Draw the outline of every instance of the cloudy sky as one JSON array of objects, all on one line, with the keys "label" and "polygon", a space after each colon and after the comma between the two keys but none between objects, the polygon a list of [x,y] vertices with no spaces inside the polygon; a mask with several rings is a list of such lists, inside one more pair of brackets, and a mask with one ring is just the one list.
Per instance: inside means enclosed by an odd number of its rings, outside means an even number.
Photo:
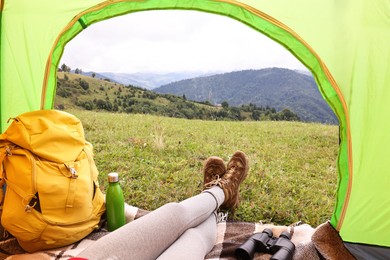
[{"label": "cloudy sky", "polygon": [[66,45],[60,64],[65,63],[73,69],[80,68],[84,71],[133,73],[138,72],[156,72],[160,73],[184,71],[230,71],[246,69],[258,69],[268,67],[283,67],[292,69],[307,70],[297,59],[281,46],[246,25],[227,17],[194,11],[179,11],[149,11],[135,13],[100,22],[87,28]]}]

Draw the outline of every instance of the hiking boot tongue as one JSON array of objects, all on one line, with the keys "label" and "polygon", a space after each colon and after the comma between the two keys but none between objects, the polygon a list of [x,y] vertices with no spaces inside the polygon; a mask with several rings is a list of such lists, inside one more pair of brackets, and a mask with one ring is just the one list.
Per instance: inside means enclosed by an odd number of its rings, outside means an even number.
[{"label": "hiking boot tongue", "polygon": [[206,160],[203,172],[204,172],[204,186],[207,187],[211,185],[211,186],[215,186],[215,182],[214,185],[212,183],[219,179],[224,175],[226,171],[226,167],[223,160],[220,158],[215,156],[211,156],[213,157],[210,157]]},{"label": "hiking boot tongue", "polygon": [[222,178],[218,185],[223,189],[225,196],[225,202],[221,205],[221,209],[230,209],[234,211],[239,205],[239,187],[241,183],[246,177],[248,173],[249,168],[248,159],[246,155],[240,151],[236,151],[228,163],[227,170],[225,174]]}]

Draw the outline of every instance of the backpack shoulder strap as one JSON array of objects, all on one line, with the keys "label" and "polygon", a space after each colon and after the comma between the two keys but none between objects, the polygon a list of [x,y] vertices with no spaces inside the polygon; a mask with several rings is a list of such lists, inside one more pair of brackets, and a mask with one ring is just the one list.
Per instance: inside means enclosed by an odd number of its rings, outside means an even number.
[{"label": "backpack shoulder strap", "polygon": [[1,145],[0,148],[0,204],[1,208],[3,204],[4,194],[5,183],[4,174],[4,160],[5,160],[7,156],[11,155],[12,153],[11,151],[13,147],[10,142],[9,146],[8,144]]},{"label": "backpack shoulder strap", "polygon": [[1,144],[0,145],[0,180],[1,178],[0,184],[1,186],[1,181],[3,181],[3,174],[4,170],[3,163],[7,156],[13,155],[12,154],[12,149],[16,146],[12,143],[10,142],[5,142]]},{"label": "backpack shoulder strap", "polygon": [[[8,156],[12,156],[12,151],[16,146],[16,145],[10,142],[8,142],[4,145],[0,146],[0,190],[1,188],[0,195],[0,200],[1,204],[2,204],[4,197],[4,192],[3,188],[5,184],[7,185],[7,189],[9,188],[11,189],[16,193],[23,198],[23,202],[26,206],[26,210],[28,210],[29,203],[31,199],[37,197],[33,194],[31,194],[22,189],[17,185],[7,179],[7,177],[4,173],[4,161],[8,159],[7,158]],[[29,152],[28,150],[25,151]]]}]

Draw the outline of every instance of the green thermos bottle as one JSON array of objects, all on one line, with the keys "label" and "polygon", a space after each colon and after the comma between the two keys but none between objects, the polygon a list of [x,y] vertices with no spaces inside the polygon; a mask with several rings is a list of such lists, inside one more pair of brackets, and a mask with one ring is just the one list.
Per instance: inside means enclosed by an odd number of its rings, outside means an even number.
[{"label": "green thermos bottle", "polygon": [[109,185],[106,194],[106,205],[107,225],[108,231],[113,231],[122,226],[126,224],[125,214],[124,209],[124,198],[123,193],[121,187],[119,183],[119,177],[118,173],[108,173],[108,179]]}]

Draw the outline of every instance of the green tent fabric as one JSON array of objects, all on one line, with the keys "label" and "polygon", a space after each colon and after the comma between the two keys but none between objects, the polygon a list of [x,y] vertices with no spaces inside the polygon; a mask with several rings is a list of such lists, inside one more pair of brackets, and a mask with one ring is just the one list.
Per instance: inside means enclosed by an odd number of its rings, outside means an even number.
[{"label": "green tent fabric", "polygon": [[390,121],[386,119],[390,109],[390,47],[390,1],[386,0],[323,1],[317,0],[286,1],[282,0],[263,1],[255,0],[71,0],[64,1],[54,0],[0,0],[1,19],[0,50],[0,109],[1,131],[7,128],[7,119],[31,110],[52,108],[56,85],[56,73],[65,44],[91,24],[110,18],[139,11],[173,9],[194,10],[223,15],[244,23],[283,45],[312,71],[323,96],[338,117],[340,125],[340,145],[337,163],[339,178],[335,208],[330,222],[339,232],[344,241],[358,243],[390,247],[390,137],[389,133]]}]

